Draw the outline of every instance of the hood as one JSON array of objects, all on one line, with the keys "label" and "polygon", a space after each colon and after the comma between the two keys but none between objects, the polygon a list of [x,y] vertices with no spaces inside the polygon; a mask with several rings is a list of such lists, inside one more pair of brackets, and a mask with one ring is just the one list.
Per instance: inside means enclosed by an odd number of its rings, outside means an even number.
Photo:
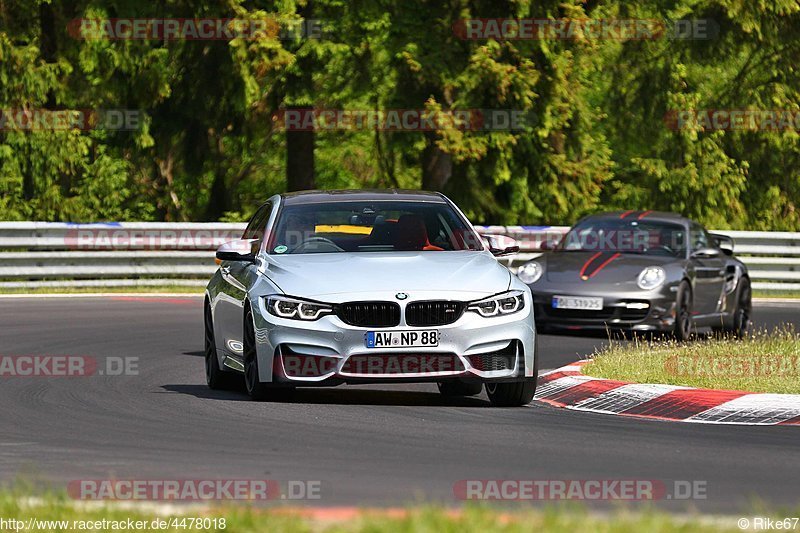
[{"label": "hood", "polygon": [[265,273],[285,294],[334,302],[363,298],[388,292],[467,293],[472,299],[487,296],[507,290],[511,279],[511,273],[488,252],[466,251],[424,252],[402,252],[326,253],[283,255],[268,255],[265,260]]},{"label": "hood", "polygon": [[[601,283],[619,283],[634,280],[645,267],[652,266],[661,266],[681,260],[676,258],[668,256],[606,252],[582,251],[569,251],[565,252],[551,252],[543,255],[537,260],[543,265],[545,279],[552,283],[575,283],[583,281]],[[582,280],[581,273],[589,279]]]}]

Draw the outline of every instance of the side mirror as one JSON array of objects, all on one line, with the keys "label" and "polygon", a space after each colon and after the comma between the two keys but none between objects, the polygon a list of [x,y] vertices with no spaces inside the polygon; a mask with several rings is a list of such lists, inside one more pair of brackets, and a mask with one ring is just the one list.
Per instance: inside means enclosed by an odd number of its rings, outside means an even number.
[{"label": "side mirror", "polygon": [[730,237],[725,235],[717,234],[710,234],[717,248],[718,248],[725,254],[730,256],[733,255],[734,245],[735,245],[734,240]]},{"label": "side mirror", "polygon": [[240,239],[224,243],[219,246],[216,252],[216,258],[218,262],[223,261],[255,262],[255,253],[253,249],[258,240],[252,239]]},{"label": "side mirror", "polygon": [[540,249],[544,251],[550,251],[555,250],[558,246],[560,242],[561,241],[555,240],[543,240],[540,245]]},{"label": "side mirror", "polygon": [[519,243],[515,239],[502,235],[485,235],[485,241],[490,252],[495,256],[499,256],[515,254],[520,251]]},{"label": "side mirror", "polygon": [[706,258],[712,258],[719,257],[722,253],[720,249],[714,248],[700,248],[691,253],[691,258],[699,258],[701,259]]}]

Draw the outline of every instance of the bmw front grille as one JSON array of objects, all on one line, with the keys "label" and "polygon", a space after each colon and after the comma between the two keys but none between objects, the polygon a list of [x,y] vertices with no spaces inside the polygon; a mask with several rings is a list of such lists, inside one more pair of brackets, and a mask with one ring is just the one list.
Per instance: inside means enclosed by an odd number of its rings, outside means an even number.
[{"label": "bmw front grille", "polygon": [[364,301],[362,302],[349,302],[338,305],[336,311],[337,316],[344,322],[350,325],[362,327],[393,327],[399,325],[400,321],[400,306],[396,303],[392,302],[370,301]]},{"label": "bmw front grille", "polygon": [[465,305],[461,302],[449,301],[419,301],[408,304],[405,311],[406,322],[409,326],[422,327],[437,326],[451,324],[460,318],[463,313]]},{"label": "bmw front grille", "polygon": [[[336,315],[347,324],[362,327],[394,327],[400,325],[401,309],[398,303],[383,301],[360,301],[339,304],[336,308]],[[466,303],[455,301],[433,300],[429,301],[420,301],[409,303],[405,309],[405,321],[407,325],[415,327],[427,327],[440,326],[454,323],[462,316],[466,307]]]}]

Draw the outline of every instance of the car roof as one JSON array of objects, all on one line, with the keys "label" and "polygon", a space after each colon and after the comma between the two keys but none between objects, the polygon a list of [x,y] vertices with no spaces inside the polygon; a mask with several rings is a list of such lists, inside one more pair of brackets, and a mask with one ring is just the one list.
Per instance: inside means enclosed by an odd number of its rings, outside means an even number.
[{"label": "car roof", "polygon": [[280,194],[284,205],[298,205],[318,203],[325,203],[355,201],[410,201],[434,203],[447,203],[442,193],[416,190],[388,189],[378,189],[374,190],[363,189],[359,190],[312,190]]},{"label": "car roof", "polygon": [[664,222],[669,222],[684,225],[690,225],[693,221],[677,213],[648,210],[620,210],[609,212],[586,216],[581,220],[613,219],[634,220],[640,220]]}]

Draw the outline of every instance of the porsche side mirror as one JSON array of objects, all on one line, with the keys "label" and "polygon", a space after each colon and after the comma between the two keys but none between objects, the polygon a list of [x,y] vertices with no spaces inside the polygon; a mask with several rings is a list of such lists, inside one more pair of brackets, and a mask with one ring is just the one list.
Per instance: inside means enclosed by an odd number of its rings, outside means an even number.
[{"label": "porsche side mirror", "polygon": [[544,251],[549,251],[554,250],[558,247],[559,241],[555,240],[543,240],[540,245],[540,249]]},{"label": "porsche side mirror", "polygon": [[519,244],[515,239],[502,235],[485,235],[485,241],[490,252],[495,256],[511,255],[519,252],[520,250]]},{"label": "porsche side mirror", "polygon": [[692,258],[704,259],[705,258],[712,258],[719,257],[722,253],[720,249],[707,247],[695,250],[691,255]]},{"label": "porsche side mirror", "polygon": [[717,234],[710,234],[717,248],[721,250],[724,254],[729,256],[733,255],[734,245],[735,245],[734,240],[730,237],[725,235]]},{"label": "porsche side mirror", "polygon": [[215,254],[218,262],[223,261],[255,262],[255,254],[253,250],[253,246],[257,241],[254,239],[240,239],[224,243],[219,246]]}]

